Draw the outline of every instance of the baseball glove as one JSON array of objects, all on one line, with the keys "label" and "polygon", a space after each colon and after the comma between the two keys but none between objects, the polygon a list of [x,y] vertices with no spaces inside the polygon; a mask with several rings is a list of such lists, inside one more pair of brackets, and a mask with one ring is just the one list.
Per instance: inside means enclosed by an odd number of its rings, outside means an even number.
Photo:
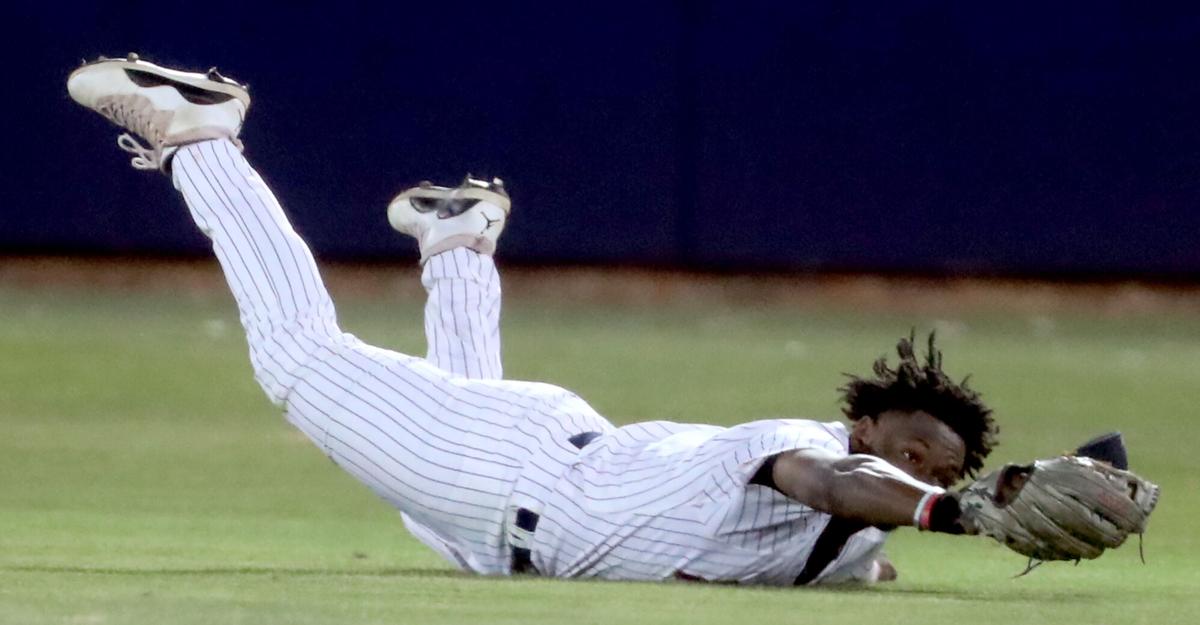
[{"label": "baseball glove", "polygon": [[1157,502],[1160,488],[1134,474],[1085,457],[1062,456],[1023,466],[1009,465],[982,478],[959,493],[962,514],[960,521],[966,533],[987,535],[1017,552],[1036,560],[1075,560],[1096,558],[1106,549],[1117,547],[1131,534],[1144,532],[1149,517]]}]

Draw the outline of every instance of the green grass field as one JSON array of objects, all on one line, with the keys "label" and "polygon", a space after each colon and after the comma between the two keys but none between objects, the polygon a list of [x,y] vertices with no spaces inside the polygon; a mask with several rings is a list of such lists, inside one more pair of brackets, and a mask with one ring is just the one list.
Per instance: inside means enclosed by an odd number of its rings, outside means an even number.
[{"label": "green grass field", "polygon": [[[456,573],[407,535],[394,511],[337,469],[286,424],[254,384],[232,302],[228,295],[123,290],[88,296],[81,288],[22,288],[0,286],[0,623],[515,623],[912,623],[970,625],[993,623],[1194,623],[1200,610],[1199,480],[1194,465],[1200,385],[1200,318],[1178,312],[1113,314],[1087,308],[1035,317],[1003,310],[929,314],[852,311],[833,302],[790,309],[761,302],[744,305],[677,301],[654,307],[522,299],[507,302],[504,325],[507,374],[513,378],[545,380],[574,389],[617,423],[660,418],[729,424],[769,416],[838,417],[836,393],[841,371],[862,371],[910,328],[942,327],[948,370],[972,378],[997,410],[1003,441],[988,466],[1056,453],[1110,428],[1125,431],[1135,469],[1163,485],[1163,498],[1145,541],[1145,567],[1135,543],[1082,565],[1049,564],[1017,580],[1025,560],[987,541],[898,531],[888,546],[901,580],[867,589],[776,589],[485,578]],[[423,352],[419,301],[397,297],[338,297],[344,327],[365,339],[405,351]]]}]

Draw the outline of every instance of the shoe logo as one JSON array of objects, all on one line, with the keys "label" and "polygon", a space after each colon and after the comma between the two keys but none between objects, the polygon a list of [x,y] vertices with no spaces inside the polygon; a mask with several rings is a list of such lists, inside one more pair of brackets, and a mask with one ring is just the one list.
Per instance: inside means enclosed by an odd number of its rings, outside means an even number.
[{"label": "shoe logo", "polygon": [[481,213],[486,222],[487,222],[481,233],[482,234],[486,233],[493,225],[500,222],[500,219],[493,219],[489,218],[486,214]]}]

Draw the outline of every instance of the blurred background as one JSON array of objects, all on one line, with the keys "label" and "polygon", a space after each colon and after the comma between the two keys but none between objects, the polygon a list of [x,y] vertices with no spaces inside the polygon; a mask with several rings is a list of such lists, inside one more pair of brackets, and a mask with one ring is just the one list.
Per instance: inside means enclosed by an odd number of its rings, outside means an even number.
[{"label": "blurred background", "polygon": [[412,245],[388,231],[382,209],[394,193],[425,178],[452,185],[467,172],[506,178],[517,208],[502,254],[509,263],[595,263],[726,270],[802,270],[932,274],[1194,279],[1200,275],[1200,249],[1193,242],[1200,225],[1200,80],[1200,9],[1187,3],[1109,2],[1065,3],[661,1],[651,2],[403,2],[173,3],[131,0],[118,3],[45,3],[20,6],[3,43],[21,88],[10,95],[0,248],[7,253],[207,255],[206,246],[160,178],[123,171],[108,123],[69,102],[63,80],[81,59],[137,51],[150,60],[204,70],[212,65],[250,85],[254,101],[244,134],[247,150],[321,257],[345,260],[412,259]]}]

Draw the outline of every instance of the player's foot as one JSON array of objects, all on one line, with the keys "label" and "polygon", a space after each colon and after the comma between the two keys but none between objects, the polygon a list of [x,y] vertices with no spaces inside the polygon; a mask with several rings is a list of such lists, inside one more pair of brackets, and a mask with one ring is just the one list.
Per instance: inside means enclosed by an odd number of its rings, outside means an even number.
[{"label": "player's foot", "polygon": [[435,186],[427,182],[402,192],[392,200],[387,211],[389,222],[395,230],[418,239],[422,262],[439,253],[458,247],[465,247],[489,255],[494,253],[497,240],[504,228],[512,203],[499,177],[489,181],[473,178],[469,173],[463,183],[453,188]]},{"label": "player's foot", "polygon": [[237,138],[250,103],[250,98],[246,87],[219,74],[214,68],[203,74],[168,69],[140,59],[135,53],[123,59],[102,59],[82,65],[68,77],[68,91],[76,102],[97,112],[146,142],[148,146],[142,145],[127,132],[118,138],[119,147],[135,155],[131,162],[134,168],[145,170],[158,169],[166,171],[170,159],[179,146],[204,140],[225,138],[242,147]]}]

